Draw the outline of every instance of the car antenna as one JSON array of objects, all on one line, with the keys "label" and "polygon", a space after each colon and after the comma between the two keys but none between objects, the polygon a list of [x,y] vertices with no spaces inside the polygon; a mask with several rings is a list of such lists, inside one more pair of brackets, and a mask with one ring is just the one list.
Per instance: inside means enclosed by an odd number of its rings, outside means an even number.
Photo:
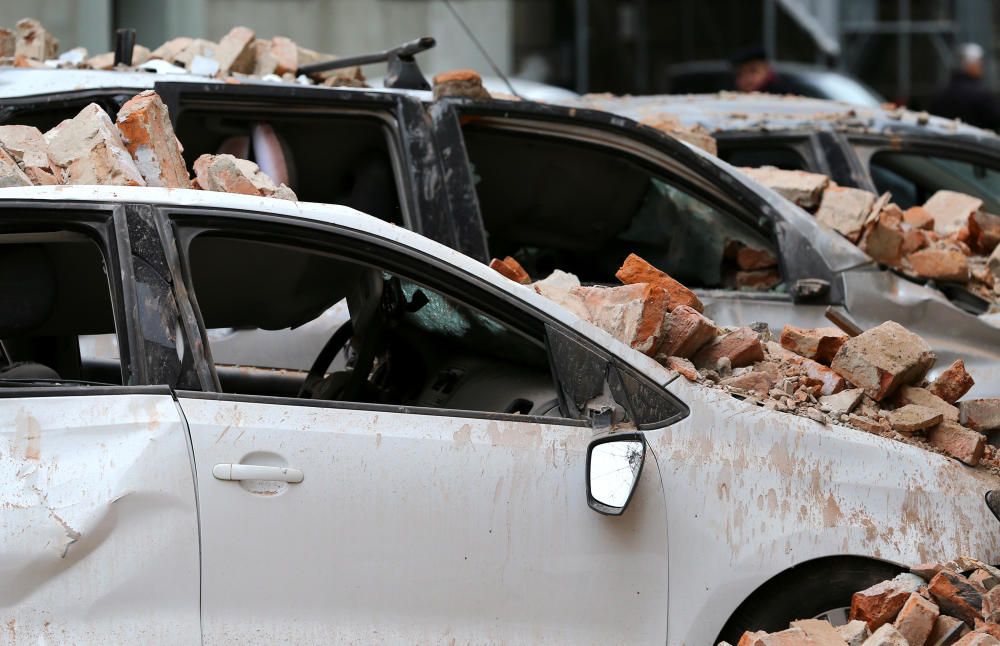
[{"label": "car antenna", "polygon": [[464,21],[453,6],[450,0],[443,0],[445,5],[487,61],[496,75],[503,81],[512,95],[517,97],[523,99],[515,90],[508,78],[499,68],[482,45],[470,28]]},{"label": "car antenna", "polygon": [[389,65],[384,82],[385,87],[400,89],[430,90],[431,88],[415,60],[415,55],[434,47],[436,42],[433,37],[425,36],[377,53],[346,57],[299,67],[296,71],[296,76],[313,74],[337,69],[385,62]]}]

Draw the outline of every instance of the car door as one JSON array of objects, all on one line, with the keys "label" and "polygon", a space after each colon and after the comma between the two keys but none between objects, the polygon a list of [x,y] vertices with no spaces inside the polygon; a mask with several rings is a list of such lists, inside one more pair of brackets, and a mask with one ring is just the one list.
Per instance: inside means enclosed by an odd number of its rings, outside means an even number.
[{"label": "car door", "polygon": [[[822,309],[836,294],[826,293],[794,308],[794,300],[804,301],[796,285],[802,278],[832,280],[829,271],[819,271],[822,261],[792,227],[781,227],[768,204],[752,203],[730,171],[688,149],[684,144],[610,114],[529,104],[488,105],[443,99],[430,107],[438,149],[451,148],[450,177],[465,176],[465,182],[452,181],[455,188],[453,218],[482,230],[480,242],[461,249],[484,260],[511,255],[537,280],[558,269],[576,274],[585,283],[618,283],[614,275],[629,253],[636,253],[699,293],[710,316],[727,325],[763,320],[778,329],[786,323],[804,324],[822,319]],[[740,266],[737,249],[750,246],[763,261]]]},{"label": "car door", "polygon": [[[189,286],[207,330],[225,326],[292,328],[346,298],[353,328],[366,331],[352,340],[354,370],[326,369],[332,357],[324,348],[313,398],[294,398],[310,366],[276,375],[255,367],[255,357],[247,354],[238,370],[215,362],[223,392],[177,394],[191,433],[198,478],[202,557],[202,607],[205,644],[256,642],[359,643],[632,643],[665,640],[666,552],[663,494],[657,469],[649,467],[625,516],[605,517],[588,508],[585,484],[586,447],[596,429],[579,413],[569,413],[553,380],[542,321],[497,289],[435,259],[374,236],[340,232],[302,221],[295,228],[266,215],[212,220],[191,212],[173,215]],[[339,383],[346,394],[367,353],[366,344],[380,333],[392,339],[362,391],[347,400],[314,395]],[[383,324],[357,298],[383,290],[376,311],[397,313]],[[589,356],[605,370],[608,361],[595,350]],[[576,357],[574,372],[584,373],[589,361]],[[354,292],[367,279],[375,285]]]},{"label": "car door", "polygon": [[[88,204],[18,201],[0,200],[0,302],[7,304],[0,311],[0,500],[0,609],[4,643],[146,644],[199,644],[200,638],[198,523],[187,429],[167,385],[158,386],[151,365],[162,363],[154,348],[166,339],[160,335],[143,340],[153,327],[139,321],[168,321],[170,293],[146,274],[136,275],[139,252],[123,208]],[[97,337],[119,351],[96,356],[80,351]]]}]

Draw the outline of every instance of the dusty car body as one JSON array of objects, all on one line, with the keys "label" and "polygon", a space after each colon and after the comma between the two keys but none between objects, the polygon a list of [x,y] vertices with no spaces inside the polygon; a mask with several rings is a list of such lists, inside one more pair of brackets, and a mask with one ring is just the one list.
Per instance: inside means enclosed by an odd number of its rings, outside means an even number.
[{"label": "dusty car body", "polygon": [[[993,563],[1000,559],[1000,527],[983,500],[998,478],[913,446],[768,410],[684,380],[527,288],[436,242],[344,207],[187,190],[68,186],[0,189],[0,294],[25,306],[0,318],[6,360],[58,372],[49,378],[0,379],[0,467],[5,475],[0,543],[5,593],[0,617],[11,642],[68,641],[75,643],[415,642],[710,643],[763,601],[769,608],[768,625],[829,609],[830,598],[805,593],[829,567],[851,564],[842,595],[885,577],[902,564],[967,554]],[[328,371],[325,345],[318,375],[249,365],[235,371],[213,359],[212,327],[278,326],[318,317],[346,295],[358,358],[380,333],[380,371]],[[587,506],[585,460],[590,440],[606,432],[609,409],[617,432],[637,430],[648,448],[647,462],[625,514],[605,517]],[[113,333],[121,351],[118,364],[80,355],[73,336]],[[766,589],[776,585],[804,591],[794,607],[775,608]],[[51,278],[32,291],[23,286],[28,267]],[[262,469],[240,481],[237,468]],[[311,396],[297,397],[312,375]]]},{"label": "dusty car body", "polygon": [[[967,314],[934,289],[912,283],[878,267],[864,253],[796,207],[723,162],[658,130],[614,113],[526,101],[447,99],[432,102],[429,92],[307,87],[254,81],[231,85],[188,75],[162,75],[134,72],[77,72],[65,70],[1,70],[5,123],[28,123],[46,129],[91,101],[101,102],[111,114],[137,89],[155,88],[167,104],[187,161],[237,145],[275,176],[285,177],[302,200],[348,205],[425,235],[482,261],[511,254],[537,279],[557,268],[577,273],[585,282],[610,283],[625,256],[636,250],[698,292],[712,318],[725,326],[762,320],[777,330],[787,323],[804,327],[826,326],[825,308],[839,307],[863,329],[894,319],[927,339],[938,352],[941,367],[962,357],[978,383],[972,396],[1000,395],[1000,331]],[[783,282],[772,290],[750,291],[725,283],[720,270],[724,245],[720,230],[775,253]],[[267,124],[277,135],[269,144],[284,151],[287,165],[270,169],[254,151],[259,124]],[[271,367],[293,367],[311,354],[305,348],[295,356],[276,356]],[[219,330],[231,340],[233,365],[240,363],[240,335]]]}]

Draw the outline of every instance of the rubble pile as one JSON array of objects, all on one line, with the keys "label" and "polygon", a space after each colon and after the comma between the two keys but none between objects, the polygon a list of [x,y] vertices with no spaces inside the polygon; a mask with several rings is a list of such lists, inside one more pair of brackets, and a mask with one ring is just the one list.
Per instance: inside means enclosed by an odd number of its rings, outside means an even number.
[{"label": "rubble pile", "polygon": [[968,465],[1000,469],[1000,456],[986,441],[986,433],[1000,429],[1000,398],[959,401],[975,384],[959,359],[930,383],[924,378],[935,362],[935,354],[924,340],[891,320],[853,337],[836,327],[807,329],[786,325],[776,340],[765,323],[725,329],[703,315],[703,306],[695,293],[633,253],[627,258],[615,276],[624,284],[615,287],[583,286],[575,276],[558,270],[545,279],[534,282],[514,258],[494,259],[490,266],[511,280],[528,286],[693,382],[722,389],[769,409],[804,416],[823,424],[838,423],[911,444],[958,459]]},{"label": "rubble pile", "polygon": [[[258,38],[255,32],[247,27],[236,26],[216,42],[200,38],[180,37],[172,39],[152,50],[137,44],[133,48],[131,64],[123,69],[152,65],[157,61],[176,67],[176,71],[221,78],[251,77],[332,86],[367,87],[361,67],[352,67],[296,76],[298,69],[307,65],[334,60],[337,56],[318,52],[302,47],[287,37],[275,36],[269,39]],[[36,19],[26,18],[17,22],[16,31],[0,27],[0,64],[32,68],[61,68],[109,70],[114,68],[114,52],[106,52],[91,56],[85,48],[74,48],[59,55],[59,42]]]},{"label": "rubble pile", "polygon": [[[920,564],[890,580],[884,581],[852,595],[848,624],[835,627],[825,620],[808,619],[791,622],[788,629],[777,632],[746,631],[736,646],[1000,646],[1000,569],[968,557],[960,557],[949,562]],[[718,646],[731,646],[725,641]]]},{"label": "rubble pile", "polygon": [[838,186],[824,175],[766,167],[740,169],[757,181],[773,189],[787,199],[814,214],[818,221],[836,230],[877,261],[913,278],[960,285],[997,308],[1000,303],[1000,216],[985,211],[981,199],[953,191],[939,190],[922,205],[903,210],[891,202],[891,195],[887,193],[879,197],[865,190]]},{"label": "rubble pile", "polygon": [[182,155],[182,148],[173,131],[166,106],[155,92],[150,90],[135,96],[123,105],[115,123],[98,104],[89,104],[73,118],[65,120],[44,134],[34,127],[21,125],[0,125],[0,187],[38,185],[106,185],[190,188],[296,200],[295,193],[284,184],[277,185],[252,162],[229,155],[202,155],[194,163],[196,177],[192,182]]}]

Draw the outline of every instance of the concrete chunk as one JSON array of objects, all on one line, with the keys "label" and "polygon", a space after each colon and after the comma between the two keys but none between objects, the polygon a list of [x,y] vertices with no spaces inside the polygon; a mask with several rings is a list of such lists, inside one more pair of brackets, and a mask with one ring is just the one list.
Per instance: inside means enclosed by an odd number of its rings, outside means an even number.
[{"label": "concrete chunk", "polygon": [[49,156],[60,170],[60,183],[71,184],[145,186],[145,180],[125,146],[118,131],[106,113],[96,104],[91,103],[76,116],[62,122],[43,135],[49,147]]},{"label": "concrete chunk", "polygon": [[174,133],[166,107],[155,91],[147,90],[135,96],[124,104],[118,114],[117,125],[124,143],[148,186],[175,188],[190,188],[191,184],[186,165],[182,155],[182,148]]},{"label": "concrete chunk", "polygon": [[939,190],[922,206],[934,218],[934,230],[940,235],[944,236],[957,233],[962,228],[966,226],[970,217],[982,207],[983,203],[980,199],[961,193],[945,190]]},{"label": "concrete chunk", "polygon": [[893,321],[888,321],[847,341],[838,352],[831,363],[831,368],[856,386],[863,388],[868,396],[877,401],[881,401],[896,391],[900,386],[910,384],[923,377],[935,361],[935,354],[924,340]]}]

